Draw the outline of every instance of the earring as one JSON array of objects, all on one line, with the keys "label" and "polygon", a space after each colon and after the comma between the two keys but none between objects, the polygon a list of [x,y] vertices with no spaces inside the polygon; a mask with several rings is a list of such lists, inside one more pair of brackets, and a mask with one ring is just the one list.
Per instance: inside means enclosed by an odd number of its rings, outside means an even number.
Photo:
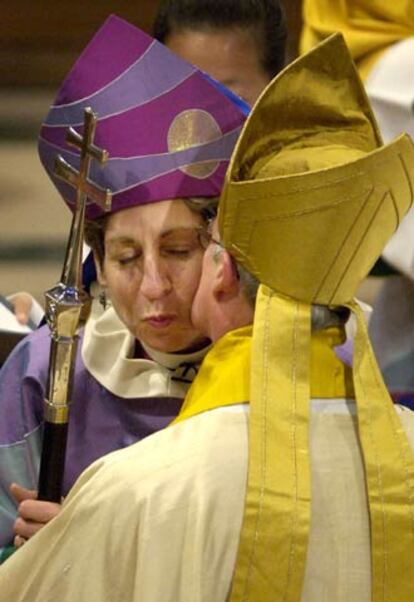
[{"label": "earring", "polygon": [[103,309],[104,310],[106,310],[107,306],[107,301],[106,290],[104,289],[102,289],[99,294],[99,302]]}]

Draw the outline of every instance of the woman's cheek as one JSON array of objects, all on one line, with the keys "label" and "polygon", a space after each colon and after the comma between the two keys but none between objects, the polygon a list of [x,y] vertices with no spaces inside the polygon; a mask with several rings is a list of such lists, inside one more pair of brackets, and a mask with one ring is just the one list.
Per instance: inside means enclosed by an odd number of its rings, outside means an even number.
[{"label": "woman's cheek", "polygon": [[186,307],[191,312],[191,306],[199,285],[201,275],[201,271],[198,265],[195,266],[192,266],[192,269],[187,271],[180,280],[180,284],[176,286],[175,291],[176,295]]}]

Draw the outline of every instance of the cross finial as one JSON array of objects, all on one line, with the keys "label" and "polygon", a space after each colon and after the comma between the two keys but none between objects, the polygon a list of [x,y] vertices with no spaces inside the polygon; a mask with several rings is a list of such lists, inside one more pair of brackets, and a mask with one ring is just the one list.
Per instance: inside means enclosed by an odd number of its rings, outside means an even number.
[{"label": "cross finial", "polygon": [[108,160],[108,152],[96,146],[93,141],[96,129],[97,117],[89,107],[84,109],[84,135],[82,136],[72,128],[68,128],[67,143],[78,148],[81,152],[80,157],[80,168],[79,172],[59,155],[56,160],[55,169],[55,175],[76,189],[76,204],[61,282],[69,286],[81,287],[81,272],[83,237],[83,228],[87,197],[106,211],[111,209],[112,192],[101,188],[88,180],[91,159],[95,159],[102,165]]}]

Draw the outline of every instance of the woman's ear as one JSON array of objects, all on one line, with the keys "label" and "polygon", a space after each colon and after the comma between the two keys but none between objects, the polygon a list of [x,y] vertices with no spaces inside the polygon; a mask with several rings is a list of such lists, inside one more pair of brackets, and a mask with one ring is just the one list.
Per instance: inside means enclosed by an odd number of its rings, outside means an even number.
[{"label": "woman's ear", "polygon": [[107,284],[106,278],[104,273],[103,262],[95,251],[93,251],[93,255],[96,269],[98,282],[100,286],[105,287]]},{"label": "woman's ear", "polygon": [[233,260],[227,251],[222,248],[216,259],[217,263],[217,268],[213,282],[213,293],[217,298],[222,300],[226,298],[230,298],[236,296],[239,292],[239,281]]}]

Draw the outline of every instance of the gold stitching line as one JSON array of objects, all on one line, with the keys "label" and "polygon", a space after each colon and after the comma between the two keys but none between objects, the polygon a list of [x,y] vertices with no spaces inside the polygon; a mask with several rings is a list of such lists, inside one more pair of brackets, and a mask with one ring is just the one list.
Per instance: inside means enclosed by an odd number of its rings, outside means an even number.
[{"label": "gold stitching line", "polygon": [[[329,173],[325,174],[325,180],[323,184],[318,183],[312,186],[308,183],[304,185],[298,186],[291,185],[291,189],[284,195],[295,195],[300,192],[322,190],[347,181],[357,179],[366,180],[366,167],[361,171],[355,172],[355,161],[350,164],[330,167],[327,171],[338,169],[352,171],[342,176],[329,178]],[[393,158],[402,154],[397,149],[397,145],[393,146],[388,145],[370,152],[370,154],[358,160],[368,162],[373,165],[375,170],[379,171],[378,167],[391,162]],[[230,181],[228,186],[235,187],[239,187],[252,182],[256,185],[270,185],[272,178],[267,179],[234,181]],[[291,179],[295,177],[303,180],[304,173],[308,176],[319,177],[322,170],[315,171],[298,174],[290,174],[286,176],[277,176],[276,185],[284,181],[280,178]],[[250,196],[239,195],[240,200],[245,201],[254,201],[257,197],[257,189],[254,195]],[[272,198],[276,198],[280,197],[280,192],[269,195],[266,191],[266,196],[272,196]],[[377,156],[378,150],[382,150],[380,156]]]},{"label": "gold stitching line", "polygon": [[[385,542],[388,541],[386,523],[386,517],[384,509],[384,499],[380,465],[378,459],[378,454],[376,450],[375,441],[372,430],[372,414],[371,405],[365,402],[367,398],[362,378],[356,371],[354,375],[359,382],[364,398],[366,408],[368,411],[368,419],[369,417],[367,432],[371,441],[372,448],[374,451],[374,459],[376,464],[377,482],[377,486],[379,490],[379,497],[381,502],[382,546],[383,550],[382,557],[383,561],[382,582],[382,598],[385,602],[385,579],[386,581],[385,575],[387,574],[386,547]],[[352,305],[357,317],[358,325],[365,332],[359,309],[354,303]],[[358,353],[358,359],[361,360],[363,349],[361,344]],[[359,408],[357,403],[357,411],[359,414]],[[363,453],[364,461],[365,466],[365,456]],[[357,361],[357,366],[361,363]],[[371,499],[370,495],[367,496]]]},{"label": "gold stitching line", "polygon": [[[346,234],[345,235],[341,245],[338,249],[325,274],[317,290],[314,295],[315,299],[319,294],[321,289],[324,285],[328,277],[332,270],[332,266],[337,262],[338,258],[342,251],[345,245],[349,239],[361,215],[366,208],[366,205],[369,201],[375,191],[375,188],[371,188],[366,197],[352,224],[350,226]],[[350,264],[355,256],[355,251],[348,263],[344,269],[336,287],[331,296],[331,300],[336,293],[339,286],[342,281],[344,275],[348,269]],[[360,248],[362,241],[362,236],[360,242],[357,248],[358,250]]]},{"label": "gold stitching line", "polygon": [[[354,202],[360,198],[361,190],[359,190],[352,195],[348,195],[345,199],[342,195],[338,200],[332,201],[328,201],[327,203],[318,205],[315,207],[294,211],[295,210],[286,211],[275,216],[271,214],[269,215],[265,215],[259,220],[255,220],[257,224],[263,221],[280,221],[312,214],[330,210],[336,206]],[[265,197],[272,197],[280,199],[280,195],[268,193]],[[257,200],[257,194],[255,199],[246,199],[246,201],[250,201]]]},{"label": "gold stitching line", "polygon": [[[252,237],[254,236],[257,226],[265,222],[271,222],[282,221],[294,218],[298,218],[303,216],[330,210],[335,207],[344,203],[353,201],[358,197],[360,193],[356,193],[346,199],[342,198],[328,205],[318,206],[317,208],[287,213],[277,216],[263,216],[259,219],[253,221],[252,225],[248,232],[248,236],[243,246],[250,249],[252,245]],[[252,263],[246,252],[241,249],[239,245],[231,243],[231,250],[247,261],[247,262],[252,267],[252,271],[257,269]],[[363,203],[366,203],[373,191],[372,187],[371,190],[367,192],[367,197]],[[233,227],[231,231],[237,230],[237,222],[234,222]],[[359,216],[364,207],[362,207],[357,215]],[[357,220],[356,219],[351,228],[354,226]],[[324,277],[326,278],[328,274]]]},{"label": "gold stitching line", "polygon": [[[255,531],[248,566],[246,578],[245,587],[243,594],[243,600],[247,602],[249,598],[247,590],[248,584],[251,578],[252,567],[253,563],[253,558],[256,552],[256,548],[259,537],[259,526],[263,505],[266,474],[266,421],[267,399],[268,363],[269,330],[268,326],[269,322],[269,314],[270,300],[273,294],[268,294],[266,300],[264,328],[263,347],[264,354],[263,356],[264,362],[261,378],[262,387],[260,408],[261,416],[262,435],[261,454],[261,468],[260,491],[258,510],[256,516],[256,520]],[[263,385],[264,381],[266,384],[265,388]]]},{"label": "gold stitching line", "polygon": [[[389,193],[388,189],[383,195],[381,199],[378,203],[376,208],[363,233],[360,237],[359,243],[354,249],[354,251],[343,271],[331,296],[331,300],[336,294],[344,278],[346,273],[349,269],[357,254],[361,248],[362,244],[366,237],[367,232],[368,232],[382,207],[386,198]],[[374,189],[364,203],[367,203],[375,191]],[[361,213],[361,211],[353,224],[355,225]]]},{"label": "gold stitching line", "polygon": [[[410,195],[409,193],[409,198],[413,199],[413,193],[414,195],[413,186],[413,182],[411,178],[410,177],[410,172],[405,161],[403,156],[399,152],[398,157],[402,165],[407,181],[407,182],[409,189]],[[407,210],[409,209],[411,205],[409,204]]]},{"label": "gold stitching line", "polygon": [[[406,492],[410,501],[409,507],[410,515],[410,520],[412,524],[412,530],[414,534],[414,496],[411,485],[412,479],[410,476],[410,472],[406,460],[406,445],[405,447],[405,452],[398,443],[398,438],[396,437],[395,418],[398,418],[393,410],[392,405],[388,404],[386,406],[390,420],[391,430],[396,447],[397,452],[401,459],[406,479],[404,481]],[[383,383],[379,376],[378,366],[374,360],[374,356],[371,345],[367,345],[368,358],[370,362],[374,377],[375,382],[379,389],[383,389]],[[364,321],[362,321],[362,327],[367,339],[368,337],[367,329]]]},{"label": "gold stitching line", "polygon": [[293,394],[291,412],[292,451],[292,457],[294,469],[294,474],[292,498],[294,499],[294,505],[292,510],[291,523],[291,533],[289,557],[286,585],[283,601],[285,601],[287,597],[292,575],[292,569],[295,559],[297,542],[296,537],[298,522],[298,514],[297,510],[298,500],[298,494],[297,481],[298,477],[297,462],[297,449],[296,442],[297,420],[297,340],[298,336],[297,329],[299,304],[295,302],[295,311],[293,323],[292,342],[292,378]]},{"label": "gold stitching line", "polygon": [[[405,445],[403,449],[398,443],[398,439],[396,435],[396,431],[398,430],[395,426],[395,419],[399,419],[397,415],[393,413],[393,408],[388,404],[387,412],[390,417],[392,428],[392,434],[395,442],[397,446],[398,454],[400,457],[403,467],[404,472],[406,476],[406,480],[405,484],[409,501],[408,507],[411,525],[411,530],[414,535],[414,495],[412,485],[413,480],[410,474],[409,465],[409,461],[407,461],[407,451],[409,451]],[[403,432],[403,433],[405,437],[405,433]],[[400,423],[402,428],[401,421]]]}]

